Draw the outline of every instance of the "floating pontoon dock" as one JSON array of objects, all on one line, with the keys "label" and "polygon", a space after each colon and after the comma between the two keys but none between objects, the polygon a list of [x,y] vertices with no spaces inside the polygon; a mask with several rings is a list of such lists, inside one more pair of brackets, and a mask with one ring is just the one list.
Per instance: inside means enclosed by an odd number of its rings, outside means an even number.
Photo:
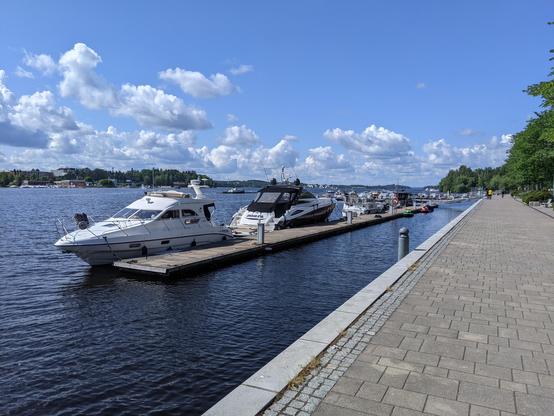
[{"label": "floating pontoon dock", "polygon": [[[170,252],[166,254],[152,256],[127,259],[114,262],[114,266],[120,269],[133,272],[166,276],[178,272],[206,269],[210,269],[237,262],[276,251],[281,250],[361,228],[399,218],[404,217],[404,208],[392,214],[388,213],[380,214],[381,218],[377,218],[373,214],[353,218],[351,225],[344,221],[334,221],[302,227],[279,230],[265,234],[265,244],[257,244],[256,236],[240,238],[214,245],[207,245],[181,252]],[[411,212],[419,212],[419,208],[414,208]]]}]

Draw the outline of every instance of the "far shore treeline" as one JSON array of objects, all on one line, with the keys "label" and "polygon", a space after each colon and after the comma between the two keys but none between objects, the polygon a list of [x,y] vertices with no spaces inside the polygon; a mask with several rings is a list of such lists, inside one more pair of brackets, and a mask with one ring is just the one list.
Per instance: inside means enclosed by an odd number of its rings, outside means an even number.
[{"label": "far shore treeline", "polygon": [[[468,192],[473,188],[489,188],[510,191],[514,193],[535,190],[545,190],[552,188],[554,179],[554,66],[549,74],[549,80],[530,85],[525,92],[531,96],[541,98],[541,110],[528,120],[525,129],[512,136],[512,146],[508,153],[505,164],[499,168],[471,169],[463,165],[455,170],[451,170],[446,177],[440,181],[439,185],[441,192]],[[549,51],[554,55],[554,49]],[[554,56],[549,59],[554,60]]]},{"label": "far shore treeline", "polygon": [[193,170],[181,171],[174,169],[149,169],[121,171],[110,171],[102,169],[78,168],[66,169],[65,175],[54,177],[51,172],[45,172],[35,169],[28,171],[15,170],[0,172],[0,186],[21,185],[25,180],[52,183],[56,180],[83,180],[89,183],[110,187],[116,184],[130,184],[138,186],[143,185],[151,186],[153,177],[155,186],[172,186],[176,183],[187,185],[191,179],[204,179],[204,183],[209,186],[213,186],[214,183],[212,179],[206,175],[200,174]]}]

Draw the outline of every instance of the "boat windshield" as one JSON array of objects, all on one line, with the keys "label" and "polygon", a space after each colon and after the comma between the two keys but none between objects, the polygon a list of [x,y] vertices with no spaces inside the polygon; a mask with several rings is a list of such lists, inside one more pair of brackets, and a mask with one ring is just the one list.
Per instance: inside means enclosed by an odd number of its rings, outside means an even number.
[{"label": "boat windshield", "polygon": [[259,196],[256,201],[258,203],[273,203],[277,201],[281,194],[280,192],[262,192]]},{"label": "boat windshield", "polygon": [[161,210],[139,210],[132,208],[124,208],[112,216],[112,218],[123,219],[138,219],[142,220],[153,219],[159,214],[161,213]]}]

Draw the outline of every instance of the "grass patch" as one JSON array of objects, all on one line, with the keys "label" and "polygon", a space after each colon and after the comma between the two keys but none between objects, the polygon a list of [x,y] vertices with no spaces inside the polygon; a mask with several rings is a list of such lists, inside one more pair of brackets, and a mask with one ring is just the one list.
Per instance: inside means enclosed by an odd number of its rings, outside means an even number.
[{"label": "grass patch", "polygon": [[287,385],[287,389],[295,388],[302,384],[306,378],[306,377],[311,371],[320,366],[320,356],[316,356],[311,362],[299,372],[297,376],[290,381]]}]

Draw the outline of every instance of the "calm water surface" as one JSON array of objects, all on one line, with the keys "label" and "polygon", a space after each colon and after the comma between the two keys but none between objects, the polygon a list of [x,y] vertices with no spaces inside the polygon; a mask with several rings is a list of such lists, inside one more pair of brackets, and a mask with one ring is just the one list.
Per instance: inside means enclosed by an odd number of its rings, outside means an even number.
[{"label": "calm water surface", "polygon": [[[207,273],[182,276],[165,280],[141,278],[106,268],[91,268],[76,257],[57,251],[52,244],[57,238],[54,223],[57,217],[69,218],[76,212],[85,212],[101,220],[143,195],[140,190],[124,189],[0,189],[0,414],[29,415],[200,414],[271,359],[343,302],[395,262],[398,229],[404,225],[410,229],[411,247],[415,247],[465,209],[469,204],[458,204],[435,210],[432,214],[397,220],[349,233]],[[225,195],[211,188],[206,193],[217,199],[218,220],[228,223],[232,214],[252,198],[252,194]]]}]

